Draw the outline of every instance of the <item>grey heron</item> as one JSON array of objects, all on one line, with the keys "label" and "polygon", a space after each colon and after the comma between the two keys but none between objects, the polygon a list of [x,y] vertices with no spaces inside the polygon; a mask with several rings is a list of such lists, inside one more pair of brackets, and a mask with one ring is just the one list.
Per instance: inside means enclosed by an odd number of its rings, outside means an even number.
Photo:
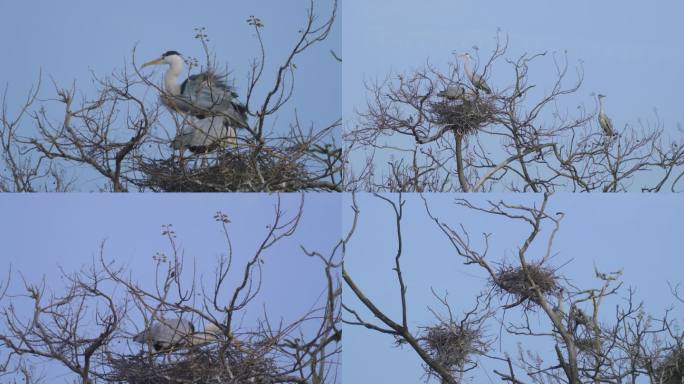
[{"label": "grey heron", "polygon": [[164,76],[164,84],[161,99],[162,103],[172,110],[192,117],[188,124],[184,125],[172,143],[174,149],[182,149],[186,148],[195,153],[200,153],[212,150],[224,143],[236,145],[237,141],[235,128],[248,128],[247,119],[247,108],[237,100],[238,94],[225,82],[225,77],[211,70],[189,76],[186,80],[179,84],[178,79],[184,67],[184,61],[180,53],[173,51],[166,51],[160,58],[144,63],[142,67],[164,64],[169,66]]},{"label": "grey heron", "polygon": [[603,130],[604,134],[608,137],[612,137],[614,134],[613,124],[611,119],[605,114],[604,107],[604,103],[603,99],[607,96],[600,94],[596,97],[598,98],[599,106],[598,120],[599,124]]},{"label": "grey heron", "polygon": [[163,351],[175,346],[186,346],[201,345],[218,340],[218,335],[222,332],[216,325],[212,324],[208,325],[203,332],[195,332],[195,328],[189,320],[178,318],[171,318],[167,319],[161,318],[160,320],[153,323],[146,329],[133,337],[133,341],[143,344],[149,344],[153,347],[155,351]]},{"label": "grey heron", "polygon": [[451,100],[455,100],[461,98],[465,93],[464,87],[459,84],[455,85],[452,84],[447,86],[445,90],[438,92],[437,96],[445,98]]},{"label": "grey heron", "polygon": [[487,95],[492,93],[491,89],[481,75],[474,73],[470,67],[470,61],[471,57],[469,53],[465,53],[459,56],[464,58],[464,68],[467,76],[472,84],[475,88],[484,91]]}]

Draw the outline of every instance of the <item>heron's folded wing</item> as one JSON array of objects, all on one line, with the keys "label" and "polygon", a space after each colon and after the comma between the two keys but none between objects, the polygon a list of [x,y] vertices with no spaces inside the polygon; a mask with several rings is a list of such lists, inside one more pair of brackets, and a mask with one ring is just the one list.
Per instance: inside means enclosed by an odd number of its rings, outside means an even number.
[{"label": "heron's folded wing", "polygon": [[231,125],[241,127],[247,127],[246,114],[244,108],[233,98],[232,91],[223,89],[218,87],[206,86],[200,88],[197,93],[191,96],[191,102],[201,110],[209,111],[211,115],[227,117]]}]

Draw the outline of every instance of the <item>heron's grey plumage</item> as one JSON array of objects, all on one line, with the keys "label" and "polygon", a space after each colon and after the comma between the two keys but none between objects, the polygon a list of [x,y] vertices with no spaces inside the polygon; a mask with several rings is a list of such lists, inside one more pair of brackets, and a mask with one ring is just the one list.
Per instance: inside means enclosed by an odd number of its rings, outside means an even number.
[{"label": "heron's grey plumage", "polygon": [[133,337],[133,341],[143,344],[150,343],[155,350],[159,351],[170,347],[176,345],[186,344],[190,336],[194,334],[194,325],[188,320],[177,318],[173,318],[165,319],[163,318],[151,324],[149,328],[138,334]]},{"label": "heron's grey plumage", "polygon": [[222,147],[227,145],[236,146],[237,142],[235,129],[222,117],[215,116],[211,116],[202,119],[196,118],[190,118],[172,141],[171,145],[175,149],[181,149],[186,148],[193,152],[198,153],[210,151],[218,147]]},{"label": "heron's grey plumage", "polygon": [[598,122],[603,131],[605,136],[610,137],[614,136],[614,132],[612,120],[607,116],[604,110],[603,101],[606,95],[598,94],[599,107]]},{"label": "heron's grey plumage", "polygon": [[162,98],[162,102],[168,107],[174,110],[197,117],[217,116],[226,118],[231,126],[243,128],[247,128],[247,108],[237,100],[238,94],[225,81],[225,76],[219,75],[211,71],[207,71],[202,73],[190,76],[180,85],[180,95],[168,95]]},{"label": "heron's grey plumage", "polygon": [[210,70],[190,76],[179,85],[175,83],[183,68],[183,61],[180,54],[175,51],[168,51],[158,59],[144,64],[143,66],[159,64],[169,64],[170,66],[165,76],[165,91],[161,96],[161,102],[171,110],[191,117],[172,142],[172,146],[177,149],[187,148],[194,152],[205,152],[221,146],[225,143],[237,145],[235,128],[248,128],[246,106],[237,100],[238,96],[233,87],[227,85],[226,76]]},{"label": "heron's grey plumage", "polygon": [[492,93],[491,89],[486,82],[483,77],[483,76],[473,72],[470,67],[469,63],[471,56],[467,53],[460,56],[464,58],[464,66],[466,74],[472,84],[475,88],[484,91],[487,95]]},{"label": "heron's grey plumage", "polygon": [[459,84],[452,84],[447,86],[445,90],[441,91],[436,95],[448,99],[453,100],[461,98],[465,93],[464,87]]}]

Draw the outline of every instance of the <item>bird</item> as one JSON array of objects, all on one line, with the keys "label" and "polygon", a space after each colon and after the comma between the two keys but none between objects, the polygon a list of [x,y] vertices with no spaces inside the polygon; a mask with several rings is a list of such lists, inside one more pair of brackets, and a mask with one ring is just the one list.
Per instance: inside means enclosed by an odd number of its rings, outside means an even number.
[{"label": "bird", "polygon": [[197,346],[202,345],[213,342],[219,340],[221,334],[223,334],[223,330],[217,325],[213,323],[208,323],[210,324],[206,325],[203,331],[193,333],[189,340],[189,344],[193,346]]},{"label": "bird", "polygon": [[599,124],[603,130],[604,134],[608,137],[612,137],[614,134],[613,124],[611,119],[605,114],[603,100],[606,96],[602,94],[598,94],[597,99],[598,97],[599,107],[598,120]]},{"label": "bird", "polygon": [[438,92],[437,96],[445,98],[451,100],[455,100],[461,98],[465,94],[465,90],[463,86],[459,85],[452,85],[447,86],[445,90]]},{"label": "bird", "polygon": [[471,70],[470,65],[470,61],[471,57],[468,52],[463,54],[459,56],[464,59],[464,66],[466,74],[474,87],[485,92],[487,95],[492,93],[491,89],[481,75],[475,73]]},{"label": "bird", "polygon": [[218,340],[219,336],[222,332],[219,327],[213,324],[208,325],[203,332],[196,332],[192,323],[188,319],[174,318],[167,319],[162,318],[158,321],[153,323],[146,329],[133,337],[133,341],[142,344],[150,344],[156,352],[165,351],[176,346],[194,346],[201,345]]},{"label": "bird", "polygon": [[168,65],[169,67],[164,76],[163,91],[161,98],[162,103],[173,111],[182,113],[191,117],[172,142],[172,148],[177,149],[188,149],[194,153],[205,153],[219,147],[225,142],[237,146],[236,128],[248,128],[246,106],[237,100],[238,95],[233,88],[226,83],[225,77],[210,69],[201,73],[192,75],[179,84],[178,79],[184,67],[184,61],[182,55],[176,51],[167,51],[158,58],[142,64],[142,68],[154,65]]}]

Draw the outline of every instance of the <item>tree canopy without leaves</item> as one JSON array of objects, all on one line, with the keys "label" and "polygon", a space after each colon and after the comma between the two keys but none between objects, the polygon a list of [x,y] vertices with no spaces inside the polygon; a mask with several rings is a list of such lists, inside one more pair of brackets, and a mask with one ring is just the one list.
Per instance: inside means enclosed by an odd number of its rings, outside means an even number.
[{"label": "tree canopy without leaves", "polygon": [[[493,200],[478,205],[466,199],[456,199],[456,209],[467,215],[481,214],[526,228],[514,246],[515,254],[510,260],[489,254],[496,246],[497,228],[478,236],[465,225],[459,224],[457,215],[431,212],[430,196],[408,200],[400,194],[376,195],[379,203],[389,205],[387,220],[394,230],[395,242],[387,245],[393,259],[387,266],[395,279],[381,284],[385,287],[395,287],[395,295],[386,294],[381,300],[368,291],[346,267],[342,272],[347,289],[343,303],[343,323],[386,336],[388,344],[414,352],[423,364],[426,382],[455,383],[494,380],[513,384],[536,383],[633,383],[674,384],[683,381],[684,335],[670,309],[661,315],[649,314],[633,288],[623,285],[621,269],[617,266],[614,271],[588,270],[587,274],[594,277],[594,284],[578,286],[575,277],[563,275],[563,264],[559,264],[555,242],[565,216],[564,212],[548,212],[549,195],[544,195],[539,203],[527,205]],[[417,311],[422,311],[426,303],[412,303],[407,296],[408,287],[403,262],[406,258],[425,257],[408,253],[407,249],[417,249],[408,244],[405,210],[406,204],[424,204],[426,217],[436,225],[433,229],[447,238],[454,256],[461,260],[466,270],[479,269],[486,276],[479,294],[472,296],[442,294],[434,281],[423,279],[423,286],[429,286],[436,304],[428,308],[434,319],[429,323],[415,326]],[[352,221],[347,233],[346,245],[349,249],[365,210],[354,200],[352,204]],[[673,304],[682,304],[681,288],[676,283],[670,286]],[[519,348],[507,349],[507,340],[519,340]],[[538,347],[545,345],[544,351],[524,343],[526,339]],[[387,304],[390,297],[396,300],[397,306]],[[347,259],[359,256],[346,254]]]},{"label": "tree canopy without leaves", "polygon": [[[247,18],[247,27],[253,29],[258,55],[251,60],[239,101],[246,105],[248,126],[237,130],[237,146],[220,145],[207,152],[189,155],[171,148],[172,138],[195,123],[188,116],[165,108],[157,96],[166,92],[148,72],[141,71],[134,48],[131,65],[108,75],[91,74],[95,92],[85,94],[75,84],[65,85],[53,81],[51,95],[45,100],[38,98],[45,81],[41,78],[17,109],[9,110],[7,87],[3,95],[0,120],[0,191],[70,191],[74,190],[191,192],[341,190],[341,151],[338,146],[341,116],[330,116],[328,121],[301,122],[299,112],[293,109],[291,101],[297,90],[297,59],[316,50],[329,36],[337,15],[337,0],[330,0],[328,14],[323,17],[316,12],[317,6],[310,0],[302,25],[293,28],[300,31],[284,56],[278,57],[271,53],[263,38],[269,29],[265,22],[254,16]],[[206,29],[196,27],[196,37],[205,52],[204,59],[188,58],[189,70],[185,75],[207,70],[229,72],[232,77],[237,76],[230,68],[223,70],[223,60],[211,56]],[[338,64],[340,59],[326,51],[321,58]],[[223,36],[214,39],[223,44]]]},{"label": "tree canopy without leaves", "polygon": [[[338,271],[341,261],[339,246],[334,244],[326,251],[298,249],[287,255],[295,265],[298,258],[311,258],[320,263],[321,282],[320,296],[305,306],[306,310],[294,319],[281,317],[257,303],[262,299],[262,271],[268,267],[269,249],[296,234],[304,208],[302,199],[300,205],[287,211],[278,200],[272,221],[256,241],[253,254],[234,257],[231,242],[231,222],[227,214],[218,211],[214,218],[225,240],[225,254],[216,260],[213,279],[199,276],[193,266],[197,262],[185,259],[172,225],[163,225],[162,232],[168,243],[168,249],[151,257],[156,267],[154,276],[137,276],[135,272],[108,258],[105,243],[92,264],[74,272],[63,271],[59,283],[26,281],[19,271],[11,271],[3,278],[0,290],[0,377],[3,382],[39,383],[45,381],[37,367],[46,364],[51,373],[59,366],[73,382],[88,383],[298,383],[338,383],[341,346],[341,329],[338,323],[341,293]],[[150,337],[133,338],[142,331],[152,329],[160,324],[183,324],[177,336],[167,338],[160,346]],[[282,300],[288,300],[287,277],[283,277]],[[244,320],[248,311],[252,314],[253,321]]]},{"label": "tree canopy without leaves", "polygon": [[[346,189],[352,191],[391,192],[448,192],[524,191],[537,192],[562,191],[586,192],[647,191],[681,191],[681,180],[684,173],[684,153],[681,131],[666,131],[656,115],[655,122],[621,123],[614,125],[615,135],[606,135],[599,123],[599,113],[569,104],[571,99],[581,88],[584,76],[583,68],[572,68],[566,55],[545,52],[508,58],[508,40],[497,37],[497,44],[492,54],[482,55],[476,50],[476,64],[464,69],[463,55],[456,55],[446,68],[428,63],[422,68],[402,73],[390,73],[385,79],[367,83],[367,104],[349,123],[345,133]],[[535,73],[546,71],[545,66],[555,74],[550,82],[534,83]],[[491,94],[478,85],[483,78],[492,89]],[[497,74],[495,82],[491,80],[493,72]]]}]

